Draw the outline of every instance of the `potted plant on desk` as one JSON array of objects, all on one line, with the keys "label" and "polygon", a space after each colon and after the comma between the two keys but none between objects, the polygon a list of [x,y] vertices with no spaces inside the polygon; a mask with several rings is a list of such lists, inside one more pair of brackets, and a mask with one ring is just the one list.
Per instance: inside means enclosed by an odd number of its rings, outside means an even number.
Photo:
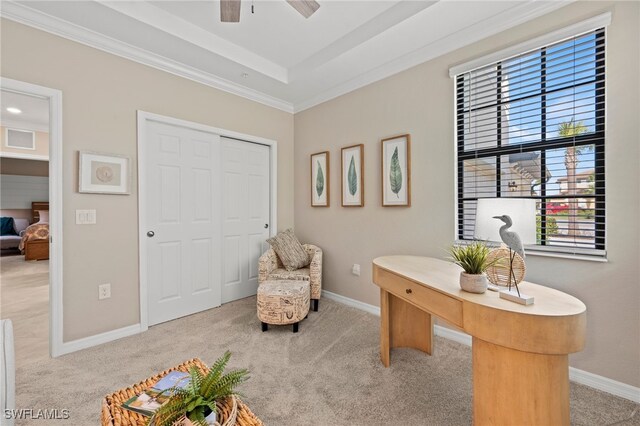
[{"label": "potted plant on desk", "polygon": [[467,245],[450,246],[449,252],[452,261],[464,269],[460,274],[460,287],[465,291],[475,293],[484,293],[488,287],[488,279],[484,273],[486,269],[500,260],[490,260],[488,257],[490,250],[483,242],[477,241]]},{"label": "potted plant on desk", "polygon": [[[189,369],[190,381],[188,385],[183,388],[175,387],[168,390],[171,394],[170,399],[158,409],[150,421],[150,425],[159,426],[173,426],[181,424],[185,426],[196,425],[200,426],[217,425],[216,420],[217,404],[230,397],[233,401],[233,407],[238,407],[235,398],[235,387],[248,379],[248,373],[246,369],[233,370],[224,375],[224,370],[231,355],[228,351],[214,363],[206,375],[201,372],[196,366]],[[226,420],[223,426],[227,424],[234,425],[236,409],[232,409],[231,418]]]}]

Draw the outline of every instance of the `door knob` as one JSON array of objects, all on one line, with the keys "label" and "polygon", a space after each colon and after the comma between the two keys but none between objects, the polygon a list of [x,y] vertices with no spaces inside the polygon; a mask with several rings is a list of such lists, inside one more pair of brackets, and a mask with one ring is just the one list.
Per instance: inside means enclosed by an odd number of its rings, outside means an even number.
[{"label": "door knob", "polygon": [[148,235],[146,236],[150,238],[154,237],[155,234],[154,231],[148,231],[146,235]]},{"label": "door knob", "polygon": [[406,293],[409,294],[413,293],[412,292],[412,290],[410,289],[406,289]]},{"label": "door knob", "polygon": [[269,228],[269,224],[265,224],[264,227],[265,229]]}]

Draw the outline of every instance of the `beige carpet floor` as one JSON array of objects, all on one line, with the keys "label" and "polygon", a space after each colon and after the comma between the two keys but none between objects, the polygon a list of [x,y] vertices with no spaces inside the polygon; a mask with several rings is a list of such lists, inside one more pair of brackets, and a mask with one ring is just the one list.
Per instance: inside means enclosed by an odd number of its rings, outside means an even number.
[{"label": "beige carpet floor", "polygon": [[16,342],[16,359],[33,361],[49,359],[49,261],[25,261],[23,255],[18,256],[8,256],[0,258],[0,318],[4,319],[8,318],[12,320]]},{"label": "beige carpet floor", "polygon": [[[383,369],[378,356],[379,318],[335,302],[323,299],[318,313],[313,312],[301,324],[299,333],[293,334],[290,327],[272,327],[263,334],[255,313],[255,297],[230,303],[215,309],[150,328],[148,332],[58,358],[21,365],[17,371],[17,405],[21,408],[70,409],[70,420],[50,422],[56,425],[98,425],[101,399],[105,395],[193,357],[198,357],[210,364],[228,348],[233,352],[230,367],[248,367],[252,378],[239,389],[246,395],[245,400],[266,425],[471,425],[471,348],[437,337],[435,354],[431,357],[410,349],[393,350],[391,368]],[[637,404],[579,385],[571,384],[571,423],[578,425],[640,425]],[[43,425],[42,420],[18,424]]]}]

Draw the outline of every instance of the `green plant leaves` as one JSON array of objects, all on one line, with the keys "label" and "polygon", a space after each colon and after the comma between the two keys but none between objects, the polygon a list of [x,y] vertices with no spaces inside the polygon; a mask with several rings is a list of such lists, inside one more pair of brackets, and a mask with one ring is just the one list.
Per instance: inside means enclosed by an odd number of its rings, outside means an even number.
[{"label": "green plant leaves", "polygon": [[352,155],[348,171],[348,187],[349,193],[354,197],[358,188],[358,180],[355,164],[354,158]]},{"label": "green plant leaves", "polygon": [[168,401],[157,410],[151,420],[155,426],[172,426],[174,421],[185,415],[197,425],[207,425],[204,419],[207,409],[216,410],[215,402],[237,393],[235,387],[248,379],[248,371],[244,369],[233,370],[224,374],[225,367],[231,355],[229,350],[212,365],[206,376],[196,367],[189,368],[190,378],[190,384],[185,388],[171,388],[175,393]]},{"label": "green plant leaves", "polygon": [[391,189],[394,194],[399,198],[399,193],[402,187],[402,172],[399,161],[398,154],[398,147],[396,147],[391,158],[389,176]]},{"label": "green plant leaves", "polygon": [[450,259],[456,264],[462,267],[467,274],[481,274],[489,267],[497,263],[500,259],[495,259],[491,262],[488,258],[489,253],[491,250],[484,242],[476,241],[467,245],[451,246],[449,249]]},{"label": "green plant leaves", "polygon": [[317,161],[317,169],[318,167],[316,182],[316,191],[319,198],[322,194],[324,189],[324,176],[322,168],[319,161]]}]

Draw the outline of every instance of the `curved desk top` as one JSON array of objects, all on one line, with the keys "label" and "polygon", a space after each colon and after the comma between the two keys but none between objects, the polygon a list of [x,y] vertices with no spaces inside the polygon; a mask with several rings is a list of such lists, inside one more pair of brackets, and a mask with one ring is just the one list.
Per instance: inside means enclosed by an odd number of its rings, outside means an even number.
[{"label": "curved desk top", "polygon": [[580,351],[584,348],[586,324],[586,306],[579,299],[557,290],[524,281],[519,284],[520,292],[535,297],[535,303],[527,306],[501,299],[497,292],[486,291],[483,295],[462,291],[459,285],[459,275],[462,269],[453,263],[433,258],[401,255],[377,257],[373,262],[374,282],[382,288],[418,307],[429,311],[461,328],[470,335],[491,343],[527,352],[546,354],[566,354]]}]

